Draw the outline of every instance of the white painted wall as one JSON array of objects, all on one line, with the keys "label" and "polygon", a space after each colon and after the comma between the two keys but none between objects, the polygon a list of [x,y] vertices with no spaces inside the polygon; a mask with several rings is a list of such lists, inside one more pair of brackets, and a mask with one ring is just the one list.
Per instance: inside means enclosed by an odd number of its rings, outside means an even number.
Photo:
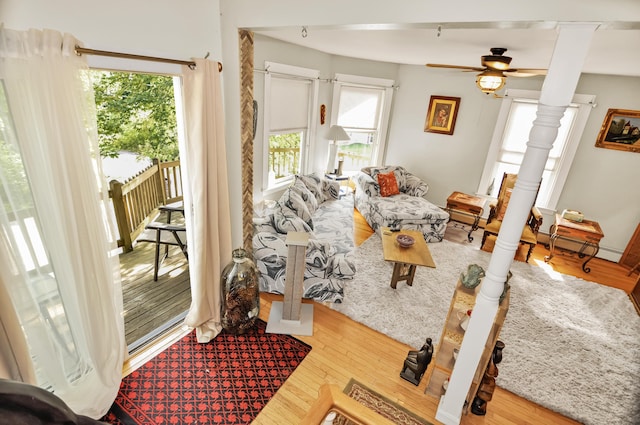
[{"label": "white painted wall", "polygon": [[0,18],[6,28],[18,30],[37,29],[52,29],[72,34],[84,43],[84,47],[102,50],[106,50],[187,60],[193,57],[203,57],[208,51],[212,60],[221,59],[221,37],[219,21],[219,0],[189,0],[185,2],[178,2],[170,0],[115,0],[104,2],[73,0],[1,0],[0,5]]}]

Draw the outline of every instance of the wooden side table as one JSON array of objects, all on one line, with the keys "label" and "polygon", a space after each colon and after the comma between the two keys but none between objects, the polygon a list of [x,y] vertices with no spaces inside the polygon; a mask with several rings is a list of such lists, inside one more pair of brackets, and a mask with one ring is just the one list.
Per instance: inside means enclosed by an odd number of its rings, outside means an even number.
[{"label": "wooden side table", "polygon": [[[473,242],[472,232],[478,229],[480,219],[484,209],[485,199],[456,191],[447,198],[446,210],[451,214],[452,211],[464,215],[471,216],[475,219],[468,233],[468,238],[469,242]],[[454,221],[459,221],[457,220],[451,219]]]},{"label": "wooden side table", "polygon": [[590,268],[586,267],[587,263],[599,253],[599,242],[604,236],[599,224],[595,221],[585,220],[581,222],[577,222],[565,219],[560,214],[556,214],[555,222],[550,228],[550,250],[549,255],[544,258],[545,262],[549,262],[553,258],[555,251],[555,243],[558,238],[562,238],[570,240],[582,242],[582,246],[579,251],[579,257],[583,258],[586,256],[585,252],[586,248],[592,248],[593,252],[582,265],[582,270],[589,274]]}]

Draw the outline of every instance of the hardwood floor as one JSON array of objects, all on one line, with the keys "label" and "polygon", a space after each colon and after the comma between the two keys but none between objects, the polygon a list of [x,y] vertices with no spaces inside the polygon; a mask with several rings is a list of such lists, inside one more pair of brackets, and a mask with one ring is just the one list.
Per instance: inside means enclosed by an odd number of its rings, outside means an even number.
[{"label": "hardwood floor", "polygon": [[153,273],[155,257],[155,243],[138,243],[130,253],[120,254],[124,316],[125,324],[125,338],[130,352],[138,348],[147,337],[155,335],[164,327],[168,326],[174,318],[184,313],[190,306],[191,298],[188,262],[177,247],[170,247],[169,256],[162,262],[157,281],[153,281]]},{"label": "hardwood floor", "polygon": [[[313,335],[296,337],[313,347],[309,354],[257,417],[253,424],[298,424],[317,397],[320,386],[325,383],[334,384],[343,389],[352,377],[416,414],[436,424],[435,415],[438,401],[424,394],[430,368],[418,387],[400,378],[399,373],[408,350],[417,348],[407,346],[352,320],[322,304],[304,300],[314,305]],[[467,425],[579,424],[578,423],[497,387],[492,400],[488,406],[486,416],[465,415],[460,423]],[[596,258],[589,263],[592,270],[588,275],[581,270],[582,260],[575,254],[558,251],[550,266],[556,271],[577,276],[625,290],[628,294],[638,276],[627,276],[628,269],[617,264]],[[125,366],[124,373],[128,373],[184,335],[187,331],[179,327],[156,343],[132,357]],[[373,232],[359,213],[354,211],[354,236],[356,245],[362,244]],[[268,321],[272,300],[281,301],[283,297],[279,295],[261,293],[260,319]],[[537,245],[530,260],[531,264],[545,264],[543,260],[548,251],[543,245]],[[480,239],[481,229],[473,234]]]},{"label": "hardwood floor", "polygon": [[[297,424],[316,398],[320,384],[329,383],[344,388],[352,377],[356,379],[418,415],[436,424],[435,415],[438,401],[424,394],[430,369],[417,387],[400,378],[399,371],[409,349],[416,349],[393,340],[361,324],[357,323],[319,303],[314,303],[314,336],[297,337],[314,348],[254,421],[255,424]],[[577,424],[577,422],[528,401],[498,387],[488,407],[486,416],[465,415],[460,423],[467,425]],[[558,272],[574,275],[622,289],[629,292],[636,277],[627,277],[627,269],[617,264],[596,258],[589,263],[592,270],[588,275],[581,270],[582,260],[575,254],[559,252],[552,262],[551,267]],[[355,210],[355,241],[358,246],[371,235],[372,231],[359,213]],[[279,295],[262,293],[260,318],[267,321],[272,300],[283,300]],[[537,245],[530,260],[531,264],[544,264],[544,257],[549,251],[542,245]],[[474,235],[479,238],[482,234],[480,229]]]}]

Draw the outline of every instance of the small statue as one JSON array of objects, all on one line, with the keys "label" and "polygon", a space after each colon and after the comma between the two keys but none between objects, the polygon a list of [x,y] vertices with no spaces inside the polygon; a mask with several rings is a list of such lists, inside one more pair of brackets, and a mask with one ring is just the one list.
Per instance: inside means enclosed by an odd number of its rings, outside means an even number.
[{"label": "small statue", "polygon": [[466,275],[463,273],[461,273],[460,278],[463,286],[467,288],[472,289],[479,285],[481,278],[485,277],[485,272],[483,268],[476,264],[472,264],[468,266]]},{"label": "small statue", "polygon": [[487,404],[492,398],[493,393],[495,389],[495,379],[498,375],[498,369],[496,365],[502,361],[502,351],[505,346],[504,342],[497,340],[493,351],[477,392],[472,404],[471,409],[472,413],[476,415],[485,415]]},{"label": "small statue", "polygon": [[433,347],[431,338],[427,338],[425,343],[420,350],[417,351],[413,350],[409,351],[407,357],[404,362],[403,368],[400,374],[401,377],[417,386],[422,378],[433,356]]}]

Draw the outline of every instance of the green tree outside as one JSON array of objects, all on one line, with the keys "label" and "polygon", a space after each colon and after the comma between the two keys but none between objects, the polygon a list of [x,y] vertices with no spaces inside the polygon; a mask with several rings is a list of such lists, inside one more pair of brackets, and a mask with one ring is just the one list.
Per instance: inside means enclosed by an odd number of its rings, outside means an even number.
[{"label": "green tree outside", "polygon": [[178,160],[179,156],[173,81],[172,77],[157,75],[104,71],[91,71],[94,88],[97,113],[98,133],[100,154],[105,157],[118,157],[119,151],[129,151],[150,159],[158,158],[162,161]]}]

